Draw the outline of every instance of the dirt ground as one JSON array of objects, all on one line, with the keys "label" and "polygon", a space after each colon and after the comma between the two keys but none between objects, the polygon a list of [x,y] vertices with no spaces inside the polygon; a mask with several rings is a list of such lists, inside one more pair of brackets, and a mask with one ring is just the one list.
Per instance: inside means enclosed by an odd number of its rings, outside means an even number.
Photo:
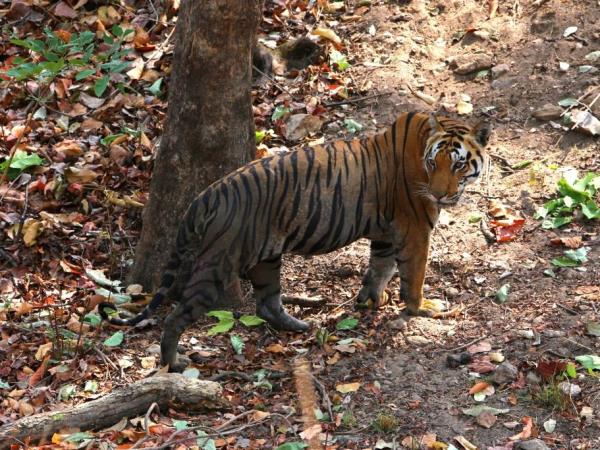
[{"label": "dirt ground", "polygon": [[[330,109],[324,129],[326,139],[337,139],[348,133],[343,122],[349,117],[364,125],[366,134],[385,128],[403,110],[437,111],[456,117],[456,103],[469,97],[474,111],[464,118],[472,123],[485,119],[493,125],[488,171],[468,189],[459,205],[444,212],[433,236],[425,290],[428,298],[444,300],[462,311],[451,319],[405,318],[398,295],[399,279],[395,277],[388,288],[392,302],[375,312],[354,310],[352,301],[368,263],[368,242],[359,241],[335,253],[309,258],[292,256],[285,259],[283,280],[284,292],[323,298],[327,302],[318,308],[289,307],[295,315],[314,323],[313,331],[301,336],[262,329],[238,330],[247,345],[243,355],[234,355],[227,336],[206,337],[205,332],[213,322],[202,322],[186,332],[181,344],[204,378],[231,369],[248,374],[263,368],[278,374],[267,391],[260,384],[232,379],[221,382],[236,414],[252,408],[287,414],[297,408],[289,362],[299,357],[308,357],[319,386],[319,408],[325,413],[331,406],[336,426],[324,422],[322,436],[329,448],[445,448],[435,441],[470,448],[455,438],[459,435],[480,449],[600,449],[600,384],[597,376],[580,369],[574,383],[582,392],[562,395],[538,368],[574,360],[577,355],[600,354],[600,338],[586,334],[586,323],[600,320],[600,225],[580,219],[558,231],[542,229],[533,212],[553,195],[557,181],[568,167],[583,172],[600,170],[600,140],[563,127],[561,118],[545,122],[531,117],[534,111],[569,97],[591,102],[600,85],[599,64],[587,61],[584,56],[600,48],[600,2],[547,0],[499,1],[496,15],[491,19],[487,1],[461,0],[451,1],[400,1],[346,2],[349,12],[368,4],[354,20],[330,19],[346,45],[351,66],[346,73],[364,96],[381,95]],[[487,222],[490,199],[511,207],[525,218],[525,225],[512,242],[490,243],[483,234],[479,218]],[[125,356],[135,360],[156,354],[161,321],[158,317],[154,326],[128,331],[126,345],[110,353],[117,359]],[[284,441],[276,425],[259,425],[221,444],[220,448],[272,448]],[[589,248],[588,261],[579,268],[554,268],[550,261],[565,250],[550,243],[552,238],[579,236]],[[478,404],[505,410],[488,428],[463,411]],[[104,390],[140,378],[150,371],[111,371],[111,377],[100,380]],[[492,64],[464,76],[452,69],[464,59],[473,61],[485,54]],[[476,401],[468,389],[481,380],[496,387],[484,401]],[[207,415],[189,416],[171,411],[170,416],[216,424],[226,416]],[[360,323],[354,330],[336,331],[335,325],[344,317],[356,317]],[[466,352],[474,362],[450,368],[448,358]],[[512,366],[508,378],[496,378],[501,358]],[[338,386],[356,382],[361,385],[355,392],[341,393]],[[496,293],[508,283],[507,301],[496,302]],[[323,345],[317,331],[325,329],[332,337]],[[554,431],[544,429],[550,419],[557,421]],[[576,33],[563,37],[566,28],[576,26]],[[559,69],[559,62],[570,63],[566,71]],[[590,65],[596,70],[580,71],[582,65]],[[300,422],[297,414],[291,416],[297,428]],[[251,300],[242,310],[252,312]],[[600,112],[600,100],[591,110]],[[552,268],[553,276],[543,273]]]}]

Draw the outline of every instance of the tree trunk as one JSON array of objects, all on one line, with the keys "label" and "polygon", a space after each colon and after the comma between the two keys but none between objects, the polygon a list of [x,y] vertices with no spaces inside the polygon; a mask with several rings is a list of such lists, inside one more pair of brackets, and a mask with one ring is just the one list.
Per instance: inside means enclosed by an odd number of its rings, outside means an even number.
[{"label": "tree trunk", "polygon": [[192,410],[198,411],[208,409],[227,409],[231,407],[224,398],[220,384],[211,381],[192,379],[180,374],[159,374],[150,378],[143,379],[100,398],[68,409],[47,412],[25,417],[15,422],[0,426],[0,450],[23,441],[28,438],[33,442],[47,439],[63,428],[77,428],[82,431],[102,429],[117,423],[124,417],[136,417],[144,414],[155,401],[164,414],[170,407],[188,412]]},{"label": "tree trunk", "polygon": [[261,0],[232,1],[224,0],[184,0],[180,7],[175,35],[175,47],[169,91],[168,111],[164,133],[154,167],[149,199],[143,214],[143,228],[128,281],[141,284],[148,290],[157,285],[168,256],[173,248],[178,226],[190,202],[211,183],[253,159],[255,150],[254,131],[250,92],[251,82],[251,53],[261,12]]}]

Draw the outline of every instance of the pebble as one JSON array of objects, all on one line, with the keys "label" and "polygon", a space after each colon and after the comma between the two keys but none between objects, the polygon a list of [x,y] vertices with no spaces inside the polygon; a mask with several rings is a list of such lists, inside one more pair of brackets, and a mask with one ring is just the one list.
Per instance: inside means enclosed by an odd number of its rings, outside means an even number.
[{"label": "pebble", "polygon": [[427,345],[431,343],[430,340],[422,336],[416,335],[412,336],[408,336],[406,337],[406,341],[412,345],[421,346]]},{"label": "pebble", "polygon": [[499,385],[507,384],[517,379],[518,375],[518,371],[516,367],[509,362],[505,361],[498,366],[492,377],[492,381]]},{"label": "pebble", "polygon": [[502,90],[511,87],[516,84],[517,84],[518,81],[516,77],[505,77],[491,81],[491,87],[494,89]]},{"label": "pebble", "polygon": [[322,125],[322,120],[316,116],[308,114],[294,114],[288,119],[286,124],[287,126],[285,134],[286,139],[293,141],[299,140],[307,136],[308,134],[316,132],[320,130]]},{"label": "pebble", "polygon": [[532,112],[532,116],[537,119],[547,121],[551,120],[555,120],[559,118],[563,112],[563,110],[560,106],[547,103],[540,107],[539,107]]},{"label": "pebble", "polygon": [[565,381],[558,384],[559,389],[564,393],[568,395],[573,397],[577,396],[582,393],[581,392],[581,387],[576,384],[569,382]]},{"label": "pebble", "polygon": [[493,61],[491,56],[486,54],[476,54],[472,55],[462,55],[455,58],[449,63],[454,72],[460,75],[465,75],[489,68],[493,66]]},{"label": "pebble", "polygon": [[159,344],[152,344],[146,348],[146,353],[151,355],[160,354],[161,351],[160,346]]},{"label": "pebble", "polygon": [[531,440],[518,442],[513,449],[517,450],[550,450],[548,446],[542,440],[538,439],[533,439]]},{"label": "pebble", "polygon": [[399,318],[388,322],[388,327],[394,330],[405,330],[407,327],[407,322],[404,318]]},{"label": "pebble", "polygon": [[510,68],[508,64],[502,63],[504,64],[499,64],[491,68],[491,74],[493,79],[496,79],[501,76],[510,71]]},{"label": "pebble", "polygon": [[458,296],[460,292],[459,291],[457,288],[453,287],[450,287],[445,290],[445,294],[447,298],[454,298]]}]

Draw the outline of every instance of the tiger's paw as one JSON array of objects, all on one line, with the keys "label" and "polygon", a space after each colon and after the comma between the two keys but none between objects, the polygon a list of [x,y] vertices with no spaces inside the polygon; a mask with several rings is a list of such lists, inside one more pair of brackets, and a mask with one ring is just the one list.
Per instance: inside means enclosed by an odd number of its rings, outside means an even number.
[{"label": "tiger's paw", "polygon": [[168,372],[173,373],[182,373],[191,363],[191,359],[184,355],[179,354],[176,360],[173,364],[169,364],[169,367]]},{"label": "tiger's paw", "polygon": [[365,295],[360,295],[364,292],[362,290],[357,297],[356,305],[356,309],[364,309],[375,310],[382,306],[387,305],[390,301],[390,296],[385,290],[382,294],[378,300],[374,300],[371,296]]},{"label": "tiger's paw", "polygon": [[407,305],[406,311],[408,315],[413,316],[433,318],[442,319],[456,316],[463,309],[458,306],[448,311],[446,303],[440,300],[435,300],[423,299],[419,308],[415,309]]}]

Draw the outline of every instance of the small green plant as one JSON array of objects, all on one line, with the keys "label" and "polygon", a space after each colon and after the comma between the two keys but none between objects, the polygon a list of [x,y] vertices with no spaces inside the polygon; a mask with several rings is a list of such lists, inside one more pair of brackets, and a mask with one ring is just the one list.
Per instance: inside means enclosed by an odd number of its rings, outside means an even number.
[{"label": "small green plant", "polygon": [[16,45],[30,50],[31,54],[28,58],[17,57],[12,60],[13,67],[6,71],[6,75],[18,81],[33,79],[44,83],[48,83],[58,76],[70,71],[75,71],[75,81],[81,81],[93,76],[96,78],[93,88],[95,95],[100,98],[107,88],[111,73],[119,73],[129,67],[129,63],[123,59],[130,50],[123,47],[124,39],[135,30],[129,29],[125,30],[115,24],[111,29],[111,34],[106,33],[103,38],[103,48],[99,51],[95,41],[95,34],[89,30],[79,33],[69,33],[62,30],[55,32],[45,28],[43,39],[28,38],[24,39],[13,38],[10,42]]},{"label": "small green plant", "polygon": [[372,426],[375,431],[382,433],[391,433],[395,431],[398,425],[398,422],[396,418],[393,414],[386,412],[380,412],[377,417],[372,423]]},{"label": "small green plant", "polygon": [[347,428],[352,428],[356,426],[358,422],[353,413],[351,410],[346,410],[343,414],[341,420],[342,425]]},{"label": "small green plant", "polygon": [[598,193],[600,189],[600,175],[595,173],[589,173],[579,180],[576,171],[568,171],[559,181],[557,187],[558,197],[547,202],[535,212],[535,218],[539,219],[543,219],[542,227],[546,229],[552,229],[561,227],[573,221],[573,213],[579,209],[583,215],[589,220],[600,219],[600,209],[596,202],[598,199]]},{"label": "small green plant", "polygon": [[323,347],[328,341],[330,337],[330,335],[329,331],[325,328],[318,328],[315,333],[315,339],[319,347]]},{"label": "small green plant", "polygon": [[[236,322],[233,312],[229,311],[210,311],[206,316],[215,318],[219,321],[216,325],[209,329],[207,333],[209,336],[219,334],[226,333],[233,328]],[[254,315],[243,315],[238,318],[239,322],[248,327],[258,326],[264,323],[265,321],[259,317]],[[237,353],[241,346],[237,346],[232,343]]]},{"label": "small green plant", "polygon": [[555,409],[561,411],[565,410],[567,408],[569,400],[568,395],[566,394],[560,389],[558,381],[555,379],[545,385],[537,392],[533,394],[533,399],[539,404],[545,407]]}]

